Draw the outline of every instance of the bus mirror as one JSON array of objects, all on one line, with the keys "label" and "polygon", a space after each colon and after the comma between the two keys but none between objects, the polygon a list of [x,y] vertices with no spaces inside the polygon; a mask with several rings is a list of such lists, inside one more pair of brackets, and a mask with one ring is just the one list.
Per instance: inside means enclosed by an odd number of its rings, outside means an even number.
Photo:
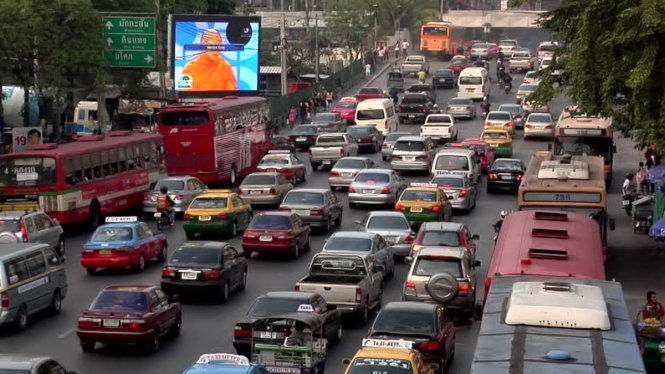
[{"label": "bus mirror", "polygon": [[615,229],[615,220],[614,218],[610,218],[608,223],[609,227],[610,230],[614,231]]},{"label": "bus mirror", "polygon": [[548,144],[547,149],[548,151],[552,151],[552,144],[550,144],[552,143]]}]

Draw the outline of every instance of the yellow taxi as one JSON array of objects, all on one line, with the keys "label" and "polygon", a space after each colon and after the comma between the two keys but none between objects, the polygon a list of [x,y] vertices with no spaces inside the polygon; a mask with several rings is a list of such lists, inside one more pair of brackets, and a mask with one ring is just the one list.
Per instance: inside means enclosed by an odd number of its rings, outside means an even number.
[{"label": "yellow taxi", "polygon": [[411,225],[416,225],[424,222],[439,221],[450,221],[452,214],[452,207],[444,191],[434,184],[428,183],[411,183],[401,194],[395,206],[395,210],[403,212],[405,216]]},{"label": "yellow taxi", "polygon": [[397,373],[404,374],[433,374],[439,370],[438,364],[428,364],[423,354],[413,348],[413,342],[404,340],[391,340],[363,339],[363,346],[356,353],[352,360],[343,360],[347,367],[345,374]]},{"label": "yellow taxi", "polygon": [[512,157],[512,137],[509,132],[504,129],[496,128],[487,128],[481,133],[480,138],[488,144],[494,151],[496,156],[508,157]]},{"label": "yellow taxi", "polygon": [[196,234],[217,234],[224,233],[233,237],[237,236],[239,230],[243,230],[247,228],[253,216],[253,212],[250,204],[245,201],[236,193],[231,190],[225,189],[218,190],[207,190],[194,198],[186,210],[183,217],[183,224],[184,230],[188,239],[193,239]]}]

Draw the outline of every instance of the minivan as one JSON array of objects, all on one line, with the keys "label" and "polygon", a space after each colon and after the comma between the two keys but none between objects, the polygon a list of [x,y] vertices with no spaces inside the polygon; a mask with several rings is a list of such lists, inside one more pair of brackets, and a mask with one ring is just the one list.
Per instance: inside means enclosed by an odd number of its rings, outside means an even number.
[{"label": "minivan", "polygon": [[481,162],[474,149],[462,148],[444,148],[435,155],[431,170],[431,176],[434,177],[439,174],[459,174],[467,176],[471,183],[479,183],[481,176]]},{"label": "minivan", "polygon": [[21,330],[27,327],[29,316],[45,309],[50,309],[54,314],[59,312],[68,287],[64,268],[61,259],[50,245],[37,243],[11,243],[4,244],[0,256],[0,317],[0,325],[6,325],[13,324],[17,329]]},{"label": "minivan", "polygon": [[490,95],[490,88],[491,86],[488,73],[486,69],[481,67],[470,67],[463,70],[460,74],[458,80],[458,86],[459,88],[458,97],[468,97],[474,99],[480,100]]},{"label": "minivan", "polygon": [[356,109],[355,122],[357,126],[375,126],[384,136],[398,129],[398,118],[393,101],[390,99],[368,99],[359,103]]}]

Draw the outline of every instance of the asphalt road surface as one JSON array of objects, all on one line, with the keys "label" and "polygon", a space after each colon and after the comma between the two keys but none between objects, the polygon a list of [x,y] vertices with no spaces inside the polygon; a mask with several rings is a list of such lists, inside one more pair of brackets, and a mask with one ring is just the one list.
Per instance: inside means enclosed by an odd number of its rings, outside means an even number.
[{"label": "asphalt road surface", "polygon": [[[162,266],[151,263],[143,273],[121,271],[89,276],[79,264],[79,253],[90,232],[70,232],[67,243],[68,259],[66,265],[69,283],[69,290],[60,315],[31,318],[28,330],[19,333],[5,332],[0,333],[0,352],[27,353],[33,355],[49,355],[59,360],[70,370],[88,374],[125,373],[179,373],[197,359],[200,354],[212,352],[235,352],[231,343],[234,325],[256,297],[268,291],[293,289],[295,281],[304,275],[311,256],[320,250],[326,236],[316,232],[312,239],[313,249],[294,261],[261,260],[253,259],[249,260],[249,277],[247,289],[235,295],[226,303],[187,303],[183,305],[183,332],[179,338],[165,340],[159,353],[147,355],[134,348],[99,350],[95,353],[82,353],[75,332],[77,317],[86,308],[100,289],[111,284],[159,284]],[[647,289],[663,290],[665,252],[655,243],[642,236],[632,233],[629,218],[621,208],[619,190],[625,173],[636,168],[639,154],[627,139],[617,139],[618,150],[614,168],[614,179],[608,204],[610,213],[616,219],[617,229],[609,234],[608,275],[623,283],[630,309],[636,311]],[[493,230],[491,226],[503,209],[515,209],[516,195],[487,195],[484,177],[479,190],[477,208],[467,215],[455,215],[452,220],[467,223],[473,233],[479,234],[478,257],[482,264],[478,271],[478,286],[482,287],[492,249]],[[349,325],[344,329],[342,343],[330,347],[326,367],[328,373],[341,373],[345,370],[341,359],[353,357],[369,327],[353,327]],[[480,322],[458,327],[456,358],[449,369],[449,373],[469,373]],[[513,157],[520,157],[526,164],[535,150],[547,150],[547,140],[524,140],[518,130],[514,144]],[[402,287],[407,269],[406,265],[398,264],[394,279],[388,281],[383,296],[383,303],[400,300]],[[522,75],[513,75],[515,86],[512,93],[506,94],[494,84],[491,97],[492,109],[503,103],[513,103]],[[459,139],[478,136],[482,128],[480,114],[475,121],[459,121]],[[350,208],[345,204],[342,230],[354,229],[354,221],[360,219],[369,209]],[[297,187],[328,188],[326,171],[309,172],[307,182]],[[167,234],[171,251],[186,239],[180,222]],[[438,105],[443,108],[448,100],[456,95],[457,89],[438,90]],[[552,112],[556,118],[567,101],[562,97],[553,102]],[[400,125],[400,129],[418,133],[419,124]],[[378,154],[369,154],[379,166],[390,167]],[[371,86],[386,87],[386,77],[380,75]],[[427,181],[427,175],[409,175],[410,181]],[[445,62],[433,62],[431,71],[447,66]],[[337,196],[346,203],[346,192],[336,191]],[[299,157],[307,161],[307,153],[299,153]],[[239,237],[230,241],[239,247]]]}]

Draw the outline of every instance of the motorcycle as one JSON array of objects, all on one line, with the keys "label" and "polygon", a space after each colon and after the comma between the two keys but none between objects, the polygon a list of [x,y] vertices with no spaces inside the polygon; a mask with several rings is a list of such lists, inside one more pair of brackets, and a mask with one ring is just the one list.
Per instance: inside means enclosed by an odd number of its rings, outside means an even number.
[{"label": "motorcycle", "polygon": [[171,215],[166,212],[156,211],[153,216],[157,222],[157,226],[158,230],[162,231],[170,229],[172,225],[171,224]]},{"label": "motorcycle", "polygon": [[504,82],[504,89],[506,94],[509,94],[512,88],[512,83],[510,82]]}]

